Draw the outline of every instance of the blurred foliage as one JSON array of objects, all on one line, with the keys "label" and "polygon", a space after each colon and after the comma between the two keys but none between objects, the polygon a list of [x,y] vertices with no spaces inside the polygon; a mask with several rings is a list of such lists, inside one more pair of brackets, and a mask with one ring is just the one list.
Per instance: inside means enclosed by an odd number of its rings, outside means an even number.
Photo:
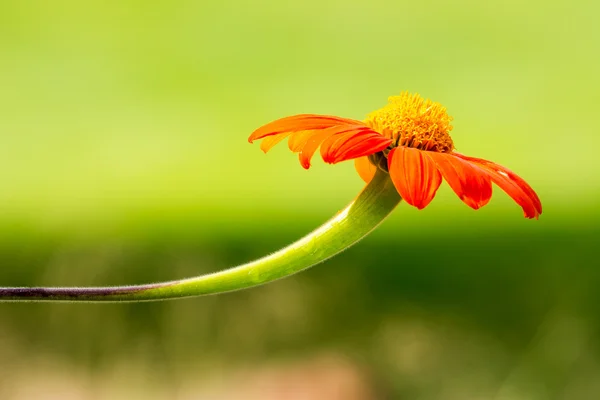
[{"label": "blurred foliage", "polygon": [[[256,369],[278,360],[305,360],[322,353],[342,355],[363,372],[377,398],[413,398],[588,399],[600,396],[599,312],[597,256],[599,209],[598,122],[600,33],[595,20],[600,7],[594,2],[417,2],[313,0],[303,2],[245,1],[0,1],[0,280],[2,285],[100,285],[133,283],[176,278],[217,270],[265,255],[305,234],[345,205],[362,187],[350,163],[325,167],[318,159],[307,173],[282,144],[266,156],[245,141],[253,129],[276,118],[305,111],[360,119],[402,90],[416,91],[445,105],[454,119],[453,138],[460,152],[505,164],[529,181],[543,199],[544,213],[539,221],[524,221],[517,206],[498,189],[489,205],[473,213],[444,184],[433,203],[421,212],[402,204],[386,224],[360,244],[323,265],[283,281],[245,292],[173,302],[129,305],[0,304],[0,362],[14,367],[0,374],[1,398],[27,398],[21,388],[42,384],[36,371],[60,371],[71,389],[87,381],[97,397],[78,390],[79,398],[126,398],[144,392],[147,398],[173,398],[188,382],[232,381],[240,368]],[[99,389],[117,386],[109,395]]]}]

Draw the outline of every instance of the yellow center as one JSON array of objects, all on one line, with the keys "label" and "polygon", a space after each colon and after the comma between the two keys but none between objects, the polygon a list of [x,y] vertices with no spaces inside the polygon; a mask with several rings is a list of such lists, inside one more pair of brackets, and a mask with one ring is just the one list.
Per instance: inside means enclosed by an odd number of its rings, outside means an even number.
[{"label": "yellow center", "polygon": [[393,96],[388,99],[388,104],[382,108],[369,114],[364,123],[384,136],[394,140],[393,147],[402,146],[417,148],[422,150],[442,152],[450,152],[455,148],[448,132],[454,128],[450,124],[452,117],[448,115],[445,107],[428,99],[424,99],[418,94],[411,94],[405,91],[398,96]]}]

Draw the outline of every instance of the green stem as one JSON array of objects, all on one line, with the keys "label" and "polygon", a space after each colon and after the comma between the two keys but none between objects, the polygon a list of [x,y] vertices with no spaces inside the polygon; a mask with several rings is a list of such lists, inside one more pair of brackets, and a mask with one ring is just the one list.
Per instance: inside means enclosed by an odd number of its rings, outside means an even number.
[{"label": "green stem", "polygon": [[273,254],[252,262],[218,272],[191,278],[160,283],[126,286],[80,288],[82,287],[0,287],[0,301],[21,301],[38,302],[42,301],[99,302],[125,302],[159,300],[214,294],[238,290],[260,285],[294,274],[326,260],[351,246],[367,235],[383,221],[401,200],[387,173],[378,170],[374,178],[346,208],[316,230],[289,246]]}]

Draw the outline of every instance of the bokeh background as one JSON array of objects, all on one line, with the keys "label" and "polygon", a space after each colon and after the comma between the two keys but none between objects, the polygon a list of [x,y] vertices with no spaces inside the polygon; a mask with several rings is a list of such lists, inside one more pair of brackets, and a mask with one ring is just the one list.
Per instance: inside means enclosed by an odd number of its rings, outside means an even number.
[{"label": "bokeh background", "polygon": [[600,169],[598,108],[600,104],[598,2],[586,1],[336,1],[150,1],[0,0],[0,285],[97,285],[139,283],[183,277],[214,271],[266,255],[305,234],[340,210],[363,187],[350,162],[330,167],[317,160],[307,173],[283,144],[267,155],[245,141],[253,129],[276,118],[295,113],[324,113],[360,119],[405,89],[443,103],[455,118],[453,136],[459,152],[500,162],[519,173],[538,191],[545,208],[539,221],[529,221],[507,195],[496,189],[491,204],[476,212],[467,207],[443,184],[434,202],[422,212],[402,204],[382,227],[354,248],[309,271],[263,287],[226,295],[159,303],[119,305],[49,304],[0,304],[0,399],[416,399],[583,400],[600,398],[600,273],[598,269]]}]

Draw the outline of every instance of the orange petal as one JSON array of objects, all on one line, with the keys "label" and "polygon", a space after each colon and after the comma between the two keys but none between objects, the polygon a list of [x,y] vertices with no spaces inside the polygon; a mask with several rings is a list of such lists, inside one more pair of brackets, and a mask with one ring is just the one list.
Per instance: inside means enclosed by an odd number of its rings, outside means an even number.
[{"label": "orange petal", "polygon": [[441,175],[432,159],[425,156],[425,152],[417,149],[400,146],[392,149],[388,156],[388,169],[392,180],[401,197],[409,204],[421,209],[425,207],[430,203],[441,183]]},{"label": "orange petal", "polygon": [[325,129],[333,126],[346,125],[359,125],[366,126],[362,122],[350,119],[324,115],[306,114],[300,114],[279,119],[263,126],[254,131],[248,139],[251,144],[255,140],[274,135],[287,132],[294,132],[312,130]]},{"label": "orange petal", "polygon": [[365,157],[360,157],[355,159],[355,168],[361,178],[367,183],[371,181],[376,172],[377,167],[372,164],[369,160],[368,156],[363,156]]},{"label": "orange petal", "polygon": [[[288,147],[293,152],[299,152],[299,160],[302,166],[307,170],[310,166],[310,161],[316,150],[322,143],[324,141],[331,136],[356,130],[355,126],[351,126],[341,125],[319,130],[301,131],[292,133],[288,141]],[[270,138],[268,136],[265,140]],[[271,137],[276,137],[276,135]]]},{"label": "orange petal", "polygon": [[490,177],[486,171],[473,164],[450,153],[426,152],[427,156],[431,158],[435,163],[437,168],[453,190],[463,202],[473,209],[477,209],[487,204],[491,197],[492,193]]},{"label": "orange petal", "polygon": [[370,155],[383,150],[391,144],[392,140],[385,137],[367,127],[362,126],[358,126],[346,132],[341,132],[325,140],[321,146],[321,154],[324,161],[332,164],[347,160]]},{"label": "orange petal", "polygon": [[313,130],[293,132],[288,141],[288,147],[293,152],[302,152],[308,144],[316,140],[318,143],[317,147],[328,137],[335,134],[347,132],[355,128],[353,126],[341,125],[339,126],[335,126],[318,130]]},{"label": "orange petal", "polygon": [[271,148],[291,134],[291,132],[285,132],[287,133],[282,133],[275,135],[267,137],[265,137],[261,143],[260,147],[263,152],[267,153]]},{"label": "orange petal", "polygon": [[492,181],[508,194],[514,201],[522,207],[526,218],[538,218],[542,211],[541,201],[533,189],[521,178],[513,172],[502,166],[487,160],[469,157],[458,154],[456,156],[462,159],[478,165],[488,173]]},{"label": "orange petal", "polygon": [[308,131],[303,131],[293,132],[289,138],[288,145],[289,149],[293,152],[298,152],[302,150],[308,140],[313,136],[319,132],[318,130],[310,130]]},{"label": "orange petal", "polygon": [[310,161],[315,152],[320,145],[328,138],[336,134],[347,131],[349,128],[346,126],[336,126],[319,131],[311,136],[304,142],[299,154],[299,160],[304,169],[308,169],[310,166]]}]

